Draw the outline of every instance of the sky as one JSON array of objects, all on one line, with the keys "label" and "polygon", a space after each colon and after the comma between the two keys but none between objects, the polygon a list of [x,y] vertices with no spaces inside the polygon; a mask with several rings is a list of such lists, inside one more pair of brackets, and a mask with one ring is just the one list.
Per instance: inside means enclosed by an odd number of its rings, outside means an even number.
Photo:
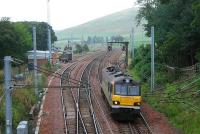
[{"label": "sky", "polygon": [[[50,23],[53,27],[54,30],[60,30],[78,25],[97,18],[116,12],[129,8],[133,7],[135,4],[135,0],[49,0],[50,3],[50,18],[49,16]],[[0,18],[3,17],[10,17],[11,21],[43,21],[47,22],[47,2],[48,0],[0,0]]]}]

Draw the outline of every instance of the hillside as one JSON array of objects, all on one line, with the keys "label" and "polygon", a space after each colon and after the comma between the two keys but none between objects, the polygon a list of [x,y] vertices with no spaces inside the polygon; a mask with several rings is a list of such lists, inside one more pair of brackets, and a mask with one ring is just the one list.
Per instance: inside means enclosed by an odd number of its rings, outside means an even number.
[{"label": "hillside", "polygon": [[81,37],[82,35],[85,37],[90,35],[103,36],[108,36],[120,34],[123,35],[129,35],[130,32],[132,27],[135,27],[136,34],[137,32],[141,33],[142,29],[143,28],[139,27],[136,28],[136,22],[135,17],[137,13],[138,8],[134,7],[135,8],[131,8],[103,17],[99,18],[77,26],[60,31],[57,31],[56,34],[59,40],[60,39],[64,39],[72,37]]}]

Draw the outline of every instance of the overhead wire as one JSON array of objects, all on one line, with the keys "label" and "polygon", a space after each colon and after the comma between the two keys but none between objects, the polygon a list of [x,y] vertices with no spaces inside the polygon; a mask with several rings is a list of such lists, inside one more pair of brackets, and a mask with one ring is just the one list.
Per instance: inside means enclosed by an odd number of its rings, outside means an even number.
[{"label": "overhead wire", "polygon": [[[60,78],[64,80],[68,81],[75,84],[86,85],[90,85],[88,83],[77,80],[72,78],[68,78],[68,79],[62,77],[62,74],[58,73],[59,72],[54,72],[54,71],[43,68],[44,67],[35,66],[31,64],[30,66],[31,66],[38,71],[47,75],[52,75],[54,77]],[[17,86],[16,84],[15,86]]]},{"label": "overhead wire", "polygon": [[[49,75],[51,75],[52,72],[53,75],[54,74],[60,75],[57,77],[61,78],[62,74],[60,74],[51,70],[49,70],[39,66],[35,66],[32,64],[29,65],[39,71]],[[23,61],[20,59],[13,57],[14,60],[13,61],[19,64],[28,64],[28,62]],[[82,84],[90,85],[88,83],[82,82],[78,80],[71,78],[68,79],[78,82],[80,82]],[[49,72],[51,72],[50,74]]]},{"label": "overhead wire", "polygon": [[[191,78],[188,79],[184,82],[190,82],[186,84],[181,87],[176,89],[175,94],[174,91],[170,93],[161,92],[161,93],[156,92],[156,94],[150,93],[152,94],[146,94],[145,97],[152,96],[160,96],[161,94],[164,95],[159,101],[161,103],[183,103],[188,105],[193,111],[200,112],[200,107],[196,106],[197,105],[190,103],[192,102],[187,102],[192,100],[196,98],[197,98],[197,96],[195,97],[193,96],[200,93],[200,90],[196,91],[188,91],[189,89],[197,87],[197,85],[190,88],[186,88],[188,87],[195,83],[199,81],[200,79],[199,75],[196,75]],[[176,84],[170,85],[173,86],[177,84],[180,84],[178,83],[174,83]],[[195,80],[192,79],[196,78],[195,79]],[[189,70],[191,70],[190,68]],[[191,81],[192,80],[194,81]]]},{"label": "overhead wire", "polygon": [[[37,70],[45,73],[51,75],[52,73],[54,77],[55,75],[53,74],[59,75],[55,77],[61,78],[62,74],[61,74],[57,72],[51,71],[53,70],[48,70],[44,68],[38,66],[34,66],[37,67],[34,69],[38,69]],[[73,82],[74,81],[75,81],[79,83],[87,85],[89,85],[89,84],[76,79],[71,78],[70,77],[68,81],[70,80],[74,80],[72,81],[70,81],[71,82],[73,83]],[[64,78],[64,80],[68,80],[66,79]],[[74,83],[75,85],[76,83],[75,82]],[[49,74],[49,72],[50,72],[50,73]],[[62,79],[63,79],[63,78],[62,77]]]},{"label": "overhead wire", "polygon": [[[160,102],[171,103],[184,103],[190,105],[194,111],[200,111],[200,108],[188,102],[184,101],[182,101],[186,99],[185,97],[179,97],[178,94],[179,96],[182,92],[183,94],[186,89],[187,91],[187,89],[184,88],[186,88],[199,81],[200,80],[200,76],[198,79],[196,79],[193,81],[187,84],[176,90],[178,92],[174,93],[174,96],[171,95],[171,93],[158,93],[158,95],[156,91],[156,94],[150,93],[152,94],[146,94],[145,97],[150,96],[160,96],[160,94],[167,95],[167,97],[163,98],[162,97],[162,101],[161,99]],[[167,65],[155,63],[158,65],[160,65],[167,68],[177,70],[183,72],[193,71],[197,72],[199,68],[195,67],[198,65],[189,66],[191,67],[181,68],[175,67],[171,67]],[[193,93],[197,94],[200,93],[200,90],[196,91],[190,91],[189,93]],[[193,95],[195,94],[191,94],[191,96],[189,97],[187,96],[187,99],[193,99],[194,97],[192,95]],[[143,77],[148,79],[146,75],[143,75]],[[180,89],[185,89],[185,90],[182,90],[180,92]],[[141,54],[139,52],[139,54],[141,58]],[[188,81],[192,79],[192,78],[188,80]],[[164,89],[164,88],[165,87],[161,88]],[[175,84],[171,85],[172,86]],[[190,94],[186,94],[189,95],[190,95]]]},{"label": "overhead wire", "polygon": [[[61,78],[62,74],[58,73],[59,72],[54,72],[54,71],[43,68],[38,66],[34,66],[33,64],[30,64],[30,67],[32,67],[38,71],[43,73],[47,75],[51,75],[58,78]],[[85,85],[89,85],[89,84],[72,78],[67,79],[63,78],[62,79],[72,82],[71,83],[77,84],[78,83]],[[19,59],[15,58],[14,57],[15,62],[19,64],[23,64],[21,63],[26,64],[28,63],[26,62],[25,62]]]}]

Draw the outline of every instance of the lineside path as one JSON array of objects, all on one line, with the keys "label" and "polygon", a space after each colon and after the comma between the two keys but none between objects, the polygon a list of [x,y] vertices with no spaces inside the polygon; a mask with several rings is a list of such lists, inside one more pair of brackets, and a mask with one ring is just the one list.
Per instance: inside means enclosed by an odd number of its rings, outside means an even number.
[{"label": "lineside path", "polygon": [[[35,132],[35,134],[63,134],[65,133],[65,129],[64,122],[62,105],[60,91],[62,90],[59,88],[48,88],[45,90],[45,94],[42,99],[42,103],[40,108],[40,112],[39,112],[37,124]],[[49,76],[47,85],[57,87],[55,86],[60,86],[60,82],[61,80],[59,77]],[[72,62],[67,64],[61,64],[62,68],[59,70],[55,72],[61,74],[65,70],[75,62],[83,59],[83,57],[75,57]],[[85,57],[87,54],[83,56]]]},{"label": "lineside path", "polygon": [[[64,122],[62,109],[60,92],[60,88],[50,88],[48,89],[47,89],[44,97],[43,98],[43,104],[42,104],[40,113],[39,117],[41,121],[39,127],[39,133],[42,134],[63,134],[65,129],[64,128]],[[48,79],[48,86],[60,86],[60,78],[56,77],[49,76]],[[58,72],[59,73],[66,69],[68,65],[64,65]]]},{"label": "lineside path", "polygon": [[162,114],[156,111],[145,102],[143,102],[142,105],[142,112],[145,117],[145,118],[150,125],[150,127],[151,127],[154,134],[178,134],[177,130],[170,125],[168,121],[167,117],[166,117]]}]

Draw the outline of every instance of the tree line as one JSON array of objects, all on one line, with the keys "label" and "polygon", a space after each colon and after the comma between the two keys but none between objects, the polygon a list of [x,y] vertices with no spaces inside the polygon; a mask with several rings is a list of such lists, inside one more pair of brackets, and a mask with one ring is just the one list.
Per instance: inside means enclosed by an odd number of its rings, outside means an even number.
[{"label": "tree line", "polygon": [[200,44],[199,46],[200,40],[200,0],[138,0],[138,2],[141,6],[141,7],[137,16],[138,24],[143,19],[147,20],[147,23],[144,25],[147,36],[150,36],[150,27],[153,26],[155,27],[155,31],[156,53],[156,62],[158,62],[172,66],[181,67],[189,66],[194,64],[200,60]]},{"label": "tree line", "polygon": [[78,44],[75,45],[75,49],[74,53],[78,53],[87,52],[89,51],[88,45],[86,44],[82,45]]},{"label": "tree line", "polygon": [[120,35],[114,35],[110,37],[106,36],[108,37],[98,36],[88,36],[86,43],[89,44],[103,43],[107,43],[109,41],[123,41],[124,39],[124,37]]},{"label": "tree line", "polygon": [[[0,57],[1,61],[4,57],[5,56],[13,56],[15,57],[23,60],[26,59],[26,52],[33,49],[32,36],[32,27],[34,26],[36,27],[37,45],[37,50],[48,50],[47,41],[47,26],[49,26],[51,30],[52,43],[57,40],[57,36],[56,38],[55,33],[51,26],[44,22],[11,22],[9,18],[5,17],[4,17],[0,19]],[[4,67],[3,66],[3,62],[0,62],[0,68]]]}]

